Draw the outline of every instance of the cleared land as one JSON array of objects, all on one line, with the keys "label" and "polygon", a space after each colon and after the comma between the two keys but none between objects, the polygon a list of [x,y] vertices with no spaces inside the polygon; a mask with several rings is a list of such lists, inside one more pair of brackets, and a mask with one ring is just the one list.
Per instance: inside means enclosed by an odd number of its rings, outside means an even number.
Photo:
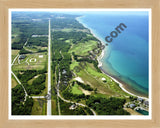
[{"label": "cleared land", "polygon": [[90,54],[87,52],[94,50],[92,49],[97,48],[97,42],[93,40],[88,40],[90,41],[86,41],[82,43],[79,43],[75,45],[74,44],[70,51],[70,53],[75,52],[76,55],[85,56]]},{"label": "cleared land", "polygon": [[34,115],[46,115],[46,110],[47,106],[46,101],[45,99],[34,99],[34,104],[33,105],[31,114]]},{"label": "cleared land", "polygon": [[[46,53],[37,53],[35,54],[25,54],[26,58],[25,56],[25,59],[21,60],[19,60],[19,57],[17,58],[12,68],[12,70],[16,71],[19,70],[27,70],[25,69],[30,70],[42,70],[45,66],[47,62],[46,59],[47,61],[47,57]],[[41,55],[43,55],[43,58],[38,57]],[[32,61],[33,60],[35,61]]]},{"label": "cleared land", "polygon": [[75,84],[74,85],[72,88],[72,93],[75,94],[83,94],[83,93],[79,87],[79,85]]}]

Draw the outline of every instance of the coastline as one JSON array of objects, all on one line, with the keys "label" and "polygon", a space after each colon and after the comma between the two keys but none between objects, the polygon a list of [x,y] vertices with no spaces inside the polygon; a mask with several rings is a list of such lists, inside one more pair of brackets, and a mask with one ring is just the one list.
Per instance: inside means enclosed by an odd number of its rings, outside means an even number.
[{"label": "coastline", "polygon": [[[102,67],[103,63],[102,64],[101,60],[104,56],[105,50],[107,48],[103,49],[101,53],[97,58],[98,64],[98,68],[100,68],[100,70],[101,70],[103,74],[107,75],[109,77],[117,83],[118,83],[120,88],[125,92],[131,95],[139,98],[143,98],[145,100],[149,100],[149,98],[142,96],[134,94],[128,91],[121,82],[120,82],[115,78],[104,72],[100,67]],[[78,16],[80,17],[76,17],[76,20],[86,28],[90,30],[91,34],[99,40],[100,40],[100,41],[104,46],[105,44],[99,37],[94,34],[93,30],[88,28],[87,25],[79,21],[78,18],[84,17],[82,16]]]}]

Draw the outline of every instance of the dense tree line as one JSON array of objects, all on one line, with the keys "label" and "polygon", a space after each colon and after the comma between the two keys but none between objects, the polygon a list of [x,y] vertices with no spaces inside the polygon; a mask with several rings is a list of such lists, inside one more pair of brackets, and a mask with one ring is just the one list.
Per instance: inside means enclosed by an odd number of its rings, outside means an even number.
[{"label": "dense tree line", "polygon": [[[59,72],[61,73],[60,82],[61,80],[60,89],[60,90],[64,90],[67,86],[69,81],[72,77],[72,74],[70,70],[71,59],[71,55],[68,52],[71,46],[70,44],[65,42],[61,40],[58,40],[56,36],[54,36],[52,48],[54,56],[53,54],[52,58],[52,62],[53,62],[52,66],[55,70],[55,67],[57,67],[56,69],[57,83],[58,81],[59,76]],[[63,37],[63,33],[58,33],[61,34]],[[66,36],[65,38],[67,38]]]},{"label": "dense tree line", "polygon": [[31,37],[28,41],[27,45],[31,46],[30,45],[32,46],[33,45],[37,46],[46,47],[48,46],[48,37]]},{"label": "dense tree line", "polygon": [[130,113],[129,113],[125,110],[123,108],[124,103],[125,105],[126,100],[124,99],[112,97],[107,99],[106,98],[96,97],[90,96],[87,100],[86,104],[90,107],[94,109],[99,115],[130,115]]},{"label": "dense tree line", "polygon": [[45,89],[45,85],[46,75],[44,74],[39,75],[41,76],[37,76],[39,77],[34,80],[33,81],[31,85],[30,85],[27,83],[24,84],[25,87],[28,94],[30,95],[31,94],[35,94],[35,95],[39,94]]},{"label": "dense tree line", "polygon": [[80,25],[79,23],[76,19],[71,17],[67,17],[61,18],[53,17],[51,20],[52,24],[51,25],[52,28],[57,28],[55,29],[61,28],[59,29],[66,28],[73,28],[80,29],[84,29],[84,27],[81,23]]},{"label": "dense tree line", "polygon": [[23,48],[22,48],[19,53],[20,54],[29,54],[33,52],[27,50]]},{"label": "dense tree line", "polygon": [[84,108],[89,114],[92,113],[86,108],[80,107],[82,106],[76,106],[76,108],[72,110],[68,108],[70,108],[73,104],[71,103],[67,103],[63,101],[60,99],[59,99],[61,106],[60,104],[61,114],[64,115],[87,115],[85,111],[84,112]]},{"label": "dense tree line", "polygon": [[[20,33],[18,36],[19,40],[12,43],[12,49],[16,49],[20,50],[24,47],[23,46],[27,40],[27,38],[31,38],[32,35],[47,35],[48,33],[48,21],[44,20],[37,22],[35,22],[31,20],[23,21],[25,20],[18,20],[17,22],[17,20],[13,18],[14,20],[12,22],[12,29],[18,29]],[[39,43],[41,44],[45,46],[46,46],[46,43]]]},{"label": "dense tree line", "polygon": [[26,83],[27,81],[31,79],[38,74],[40,73],[36,70],[27,70],[25,71],[19,71],[17,75],[17,76],[20,80],[22,83]]},{"label": "dense tree line", "polygon": [[74,100],[78,102],[81,100],[84,100],[88,98],[90,96],[88,95],[85,96],[85,94],[75,94],[71,93],[71,90],[67,89],[62,92],[63,97],[66,97],[64,98],[70,100],[68,99],[73,100]]},{"label": "dense tree line", "polygon": [[12,115],[30,115],[32,110],[33,103],[33,99],[28,97],[27,98],[25,102],[24,100],[25,94],[23,89],[21,85],[17,85],[16,87],[12,88]]},{"label": "dense tree line", "polygon": [[[93,91],[93,88],[90,87],[90,85],[81,83],[82,82],[76,81],[76,83],[84,89],[89,91]],[[75,82],[74,80],[73,84],[74,86],[74,82]]]},{"label": "dense tree line", "polygon": [[[23,46],[27,40],[27,36],[26,35],[22,33],[23,34],[21,34],[16,38],[20,38],[19,39],[14,41],[12,44],[12,49],[16,49],[20,50],[24,47]],[[13,27],[13,29],[14,29],[14,28]]]}]

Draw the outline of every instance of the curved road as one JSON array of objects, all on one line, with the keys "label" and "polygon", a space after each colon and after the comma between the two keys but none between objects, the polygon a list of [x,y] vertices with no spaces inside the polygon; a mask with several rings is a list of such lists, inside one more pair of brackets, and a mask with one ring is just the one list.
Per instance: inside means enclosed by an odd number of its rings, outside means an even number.
[{"label": "curved road", "polygon": [[[92,111],[93,115],[96,115],[96,112],[94,110],[89,107],[88,106],[81,103],[77,103],[72,101],[64,99],[63,97],[60,95],[60,93],[59,94],[60,72],[59,72],[59,79],[57,84],[57,95],[60,99],[63,100],[64,102],[67,102],[67,103],[75,103],[76,105],[82,106],[82,107],[88,107]],[[58,109],[60,109],[59,105],[58,105]],[[58,65],[59,66],[59,65]],[[58,103],[59,104],[59,103]],[[60,110],[59,111],[60,111]]]}]

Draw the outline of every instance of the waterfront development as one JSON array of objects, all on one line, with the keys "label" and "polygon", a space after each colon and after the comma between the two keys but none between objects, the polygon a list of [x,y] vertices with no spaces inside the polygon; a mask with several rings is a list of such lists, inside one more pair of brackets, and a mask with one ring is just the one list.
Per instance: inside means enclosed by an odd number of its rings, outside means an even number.
[{"label": "waterfront development", "polygon": [[[133,35],[129,35],[134,31],[130,30],[131,25],[126,22],[127,29],[123,33],[113,40],[111,44],[105,46],[105,38],[106,34],[100,26],[106,21],[105,16],[108,20],[108,15],[104,14],[99,16],[99,20],[93,19],[94,12],[91,14],[72,14],[48,12],[20,12],[12,12],[12,27],[11,56],[12,60],[11,67],[12,74],[11,83],[11,87],[12,91],[11,96],[11,102],[12,106],[11,115],[46,115],[50,116],[59,115],[90,115],[94,116],[103,115],[148,115],[149,107],[148,91],[149,87],[149,79],[147,76],[149,71],[148,66],[148,39],[142,39],[138,36],[134,41],[136,47],[130,44],[129,42]],[[145,25],[147,24],[146,17],[144,19],[140,19],[137,26],[143,21],[144,32],[148,29]],[[128,28],[130,32],[127,38],[127,43],[132,46],[125,45],[121,42],[126,42],[123,38],[127,31]],[[106,26],[109,29],[105,32],[111,32],[112,25],[107,21]],[[111,13],[110,22],[115,20],[117,16]],[[134,14],[133,16],[129,16],[129,18],[137,18]],[[142,37],[147,37],[146,33],[143,33]],[[116,41],[120,42],[117,47]],[[99,21],[103,18],[103,23]],[[143,62],[139,61],[143,57]],[[99,27],[95,22],[99,23]],[[137,71],[140,67],[141,71]],[[126,58],[123,57],[125,53]],[[119,67],[116,66],[118,62]]]}]

